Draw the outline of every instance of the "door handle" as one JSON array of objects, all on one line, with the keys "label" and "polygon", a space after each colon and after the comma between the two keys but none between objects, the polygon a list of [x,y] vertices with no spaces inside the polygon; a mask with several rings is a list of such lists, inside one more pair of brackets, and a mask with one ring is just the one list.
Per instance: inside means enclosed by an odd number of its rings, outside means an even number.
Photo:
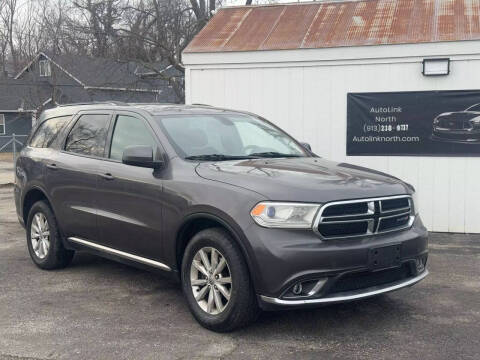
[{"label": "door handle", "polygon": [[113,175],[109,173],[104,173],[106,174],[101,174],[101,177],[106,180],[113,180],[115,179]]},{"label": "door handle", "polygon": [[56,164],[54,163],[50,163],[52,164],[48,164],[45,166],[49,169],[54,170],[58,170],[58,168]]}]

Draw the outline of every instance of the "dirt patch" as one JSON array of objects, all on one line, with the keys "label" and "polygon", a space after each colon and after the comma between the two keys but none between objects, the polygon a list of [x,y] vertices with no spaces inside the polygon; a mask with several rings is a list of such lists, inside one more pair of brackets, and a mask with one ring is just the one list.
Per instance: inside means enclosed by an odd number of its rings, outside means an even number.
[{"label": "dirt patch", "polygon": [[14,162],[13,161],[13,153],[8,153],[0,152],[0,161]]}]

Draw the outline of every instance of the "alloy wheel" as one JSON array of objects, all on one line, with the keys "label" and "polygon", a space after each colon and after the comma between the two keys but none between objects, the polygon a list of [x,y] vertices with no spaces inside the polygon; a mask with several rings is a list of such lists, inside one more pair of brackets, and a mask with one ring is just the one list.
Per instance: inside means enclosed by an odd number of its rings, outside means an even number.
[{"label": "alloy wheel", "polygon": [[47,256],[50,246],[50,230],[49,226],[48,221],[44,214],[39,212],[35,214],[31,224],[31,244],[35,254],[39,259],[43,259]]},{"label": "alloy wheel", "polygon": [[190,269],[190,282],[193,295],[200,308],[209,314],[216,315],[224,311],[230,300],[232,289],[232,281],[229,267],[225,257],[216,249],[212,247],[202,247],[195,255],[192,261]]}]

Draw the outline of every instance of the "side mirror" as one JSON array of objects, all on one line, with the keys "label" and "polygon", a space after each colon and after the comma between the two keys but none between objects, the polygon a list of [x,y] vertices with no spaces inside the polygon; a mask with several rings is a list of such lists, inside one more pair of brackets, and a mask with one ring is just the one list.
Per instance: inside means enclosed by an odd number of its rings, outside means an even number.
[{"label": "side mirror", "polygon": [[163,161],[159,160],[154,160],[153,151],[152,147],[148,146],[130,146],[124,149],[122,160],[123,164],[141,167],[151,168],[155,169],[160,167],[163,165]]},{"label": "side mirror", "polygon": [[310,144],[308,143],[302,142],[304,143],[300,143],[304,148],[311,152],[312,150]]}]

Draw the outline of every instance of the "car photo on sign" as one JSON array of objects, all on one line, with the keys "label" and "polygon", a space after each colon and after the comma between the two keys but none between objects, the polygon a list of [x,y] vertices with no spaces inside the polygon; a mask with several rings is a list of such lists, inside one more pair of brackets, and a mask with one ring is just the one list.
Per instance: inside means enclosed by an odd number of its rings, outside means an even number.
[{"label": "car photo on sign", "polygon": [[480,143],[480,102],[469,107],[462,111],[442,113],[435,117],[433,124],[432,140],[454,142],[471,143],[476,144]]},{"label": "car photo on sign", "polygon": [[347,93],[347,156],[453,156],[457,157],[464,156],[480,157],[480,90],[434,90],[427,91],[374,92],[366,93]]}]

